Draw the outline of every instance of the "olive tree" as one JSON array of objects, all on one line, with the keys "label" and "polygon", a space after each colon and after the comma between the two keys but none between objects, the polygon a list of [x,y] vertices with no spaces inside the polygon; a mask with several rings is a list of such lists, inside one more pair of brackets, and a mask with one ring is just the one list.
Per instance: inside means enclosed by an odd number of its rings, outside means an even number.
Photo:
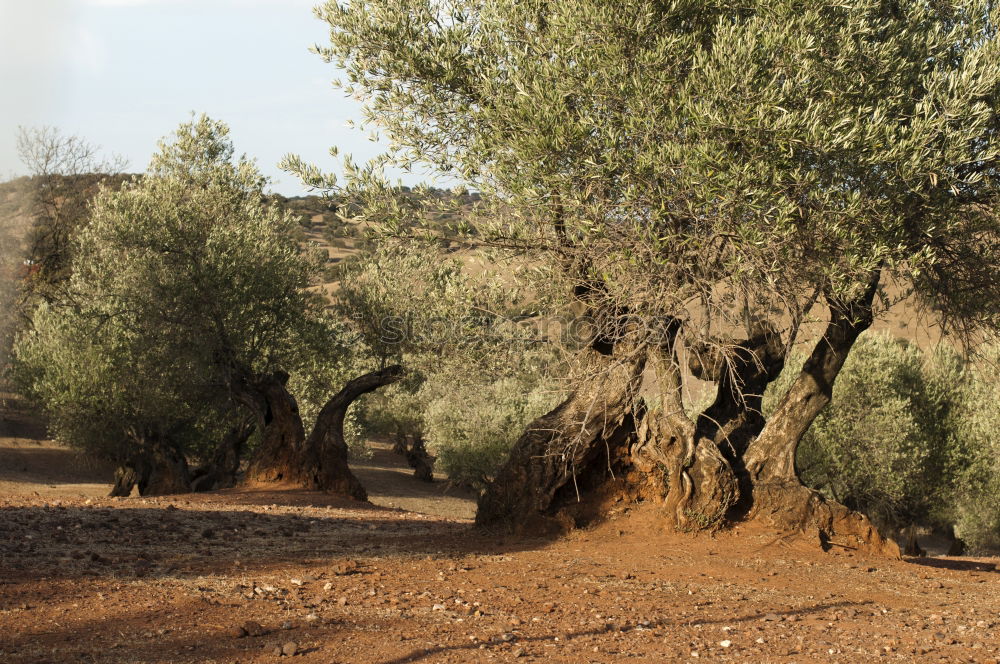
[{"label": "olive tree", "polygon": [[21,340],[18,351],[31,392],[40,396],[69,439],[92,435],[87,427],[103,427],[160,473],[167,472],[158,459],[179,457],[186,450],[177,442],[180,432],[202,429],[220,432],[220,448],[211,456],[226,467],[218,479],[232,481],[249,428],[237,410],[252,415],[258,438],[245,478],[251,482],[285,482],[365,498],[365,491],[349,469],[342,425],[347,408],[359,395],[396,380],[402,373],[398,366],[382,368],[352,379],[320,408],[312,430],[307,437],[297,402],[287,388],[292,374],[352,366],[349,342],[321,299],[307,291],[312,266],[293,238],[294,217],[267,203],[264,178],[248,158],[236,157],[225,125],[203,116],[181,126],[172,139],[162,143],[145,176],[126,183],[118,190],[103,189],[95,198],[87,225],[75,237],[67,299],[41,310],[37,326]]},{"label": "olive tree", "polygon": [[[749,3],[550,0],[358,0],[323,4],[316,12],[330,27],[330,43],[318,52],[347,71],[343,86],[366,103],[368,117],[393,147],[385,160],[354,172],[357,182],[375,181],[381,163],[430,166],[484,193],[482,240],[545,263],[592,325],[593,334],[572,394],[527,429],[503,470],[479,503],[478,522],[542,520],[628,482],[645,498],[662,498],[666,521],[682,527],[708,527],[747,513],[783,526],[811,529],[823,540],[882,542],[864,518],[802,487],[794,463],[799,440],[829,400],[833,384],[856,339],[889,304],[884,284],[902,284],[940,317],[945,328],[969,336],[996,329],[1000,284],[994,270],[1000,239],[995,213],[1000,45],[996,33],[1000,9],[982,0],[948,2],[860,0],[831,4],[770,0]],[[760,413],[760,396],[796,340],[812,344],[806,361],[770,418]],[[718,386],[714,402],[696,418],[685,413],[687,371]],[[292,160],[310,183],[329,184],[317,171]],[[820,317],[820,332],[804,335],[804,320]]]},{"label": "olive tree", "polygon": [[401,361],[408,368],[408,378],[364,402],[364,422],[373,430],[393,437],[396,450],[405,454],[408,444],[422,450],[424,443],[452,482],[481,488],[487,478],[492,478],[524,426],[558,400],[565,363],[561,343],[547,335],[539,317],[542,293],[524,294],[523,268],[503,271],[462,248],[463,261],[436,242],[395,242],[386,238],[371,252],[362,252],[345,272],[339,293],[341,305],[377,355]]}]

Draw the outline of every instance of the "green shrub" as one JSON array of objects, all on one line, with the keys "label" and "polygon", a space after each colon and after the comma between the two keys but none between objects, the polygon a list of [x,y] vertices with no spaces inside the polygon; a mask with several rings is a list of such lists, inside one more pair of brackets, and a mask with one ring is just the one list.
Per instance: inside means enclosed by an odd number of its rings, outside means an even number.
[{"label": "green shrub", "polygon": [[429,451],[437,457],[436,469],[443,471],[453,483],[481,490],[505,461],[513,444],[531,421],[555,406],[561,398],[555,381],[547,378],[548,363],[532,364],[533,355],[526,352],[508,374],[471,372],[466,364],[455,362],[440,362],[428,376],[416,371],[402,381],[364,399],[361,418],[363,429],[370,434],[379,434],[396,440],[422,437]]},{"label": "green shrub", "polygon": [[396,439],[404,439],[408,436],[423,436],[423,413],[426,403],[420,392],[424,379],[419,373],[414,372],[405,379],[378,392],[367,396],[363,401],[361,418],[366,432]]},{"label": "green shrub", "polygon": [[[1000,551],[1000,445],[994,431],[1000,418],[1000,387],[995,379],[995,368],[1000,358],[1000,348],[992,348],[973,369],[955,352],[944,347],[928,355],[909,343],[870,333],[860,338],[836,381],[832,400],[805,434],[797,453],[797,465],[803,482],[828,496],[865,513],[883,526],[898,529],[915,523],[956,532],[973,551]],[[771,412],[803,364],[803,357],[792,358],[782,376],[769,387],[764,404],[765,413]]]},{"label": "green shrub", "polygon": [[[429,401],[424,415],[428,447],[438,458],[438,466],[454,482],[481,490],[493,477],[506,460],[512,446],[531,421],[554,407],[559,402],[559,393],[545,381],[520,378],[503,378],[491,383],[449,383],[435,399]],[[427,386],[431,390],[435,389],[432,384]]]},{"label": "green shrub", "polygon": [[957,534],[975,551],[1000,551],[1000,441],[995,433],[1000,419],[1000,388],[995,377],[996,363],[1000,358],[1000,349],[993,348],[988,354],[983,365],[973,373],[967,384],[962,404],[953,418],[953,441],[949,463],[949,472],[955,479],[948,512]]}]

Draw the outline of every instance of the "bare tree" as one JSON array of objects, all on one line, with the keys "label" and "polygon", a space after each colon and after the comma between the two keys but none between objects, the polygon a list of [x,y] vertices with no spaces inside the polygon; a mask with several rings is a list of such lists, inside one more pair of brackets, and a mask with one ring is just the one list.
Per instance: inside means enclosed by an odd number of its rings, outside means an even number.
[{"label": "bare tree", "polygon": [[17,152],[30,175],[29,179],[32,223],[26,259],[32,267],[32,277],[26,285],[31,294],[51,299],[54,290],[64,283],[68,275],[70,259],[70,240],[74,231],[85,221],[89,203],[103,182],[120,181],[128,162],[120,156],[102,157],[99,148],[77,136],[63,134],[58,128],[44,126],[40,127],[18,127]]}]

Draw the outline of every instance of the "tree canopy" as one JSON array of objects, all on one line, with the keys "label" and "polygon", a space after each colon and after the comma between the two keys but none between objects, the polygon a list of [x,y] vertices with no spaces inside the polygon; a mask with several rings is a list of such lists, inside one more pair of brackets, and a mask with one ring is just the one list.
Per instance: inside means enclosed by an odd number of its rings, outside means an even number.
[{"label": "tree canopy", "polygon": [[847,295],[863,290],[876,270],[904,278],[955,325],[994,327],[998,284],[986,266],[996,251],[996,112],[998,87],[996,10],[990,2],[856,2],[827,4],[775,1],[736,7],[719,3],[485,2],[394,0],[326,4],[319,13],[331,25],[331,44],[319,53],[347,69],[346,90],[365,99],[370,120],[391,139],[400,163],[424,162],[498,198],[509,213],[495,230],[503,239],[560,253],[576,262],[577,281],[599,282],[606,297],[626,301],[632,311],[659,317],[696,309],[716,314],[703,327],[706,337],[752,310],[799,312],[814,290]]},{"label": "tree canopy", "polygon": [[[604,387],[582,380],[576,395],[528,429],[502,476],[481,502],[480,519],[509,518],[518,511],[551,513],[564,487],[594,465],[600,441],[617,440],[636,465],[637,447],[664,468],[668,510],[680,524],[712,524],[742,502],[759,512],[792,512],[794,521],[833,531],[813,500],[798,491],[793,459],[799,439],[829,399],[832,384],[857,336],[893,301],[882,290],[889,282],[911,291],[951,330],[970,338],[997,330],[1000,286],[993,268],[1000,246],[996,211],[1000,76],[999,8],[980,0],[951,2],[859,0],[825,4],[772,0],[743,4],[675,2],[358,0],[326,3],[317,12],[330,26],[330,44],[318,53],[347,70],[343,88],[366,103],[368,121],[387,136],[393,149],[382,162],[349,172],[355,184],[385,196],[377,177],[381,163],[425,164],[484,193],[481,238],[492,245],[542,257],[598,325],[592,346]],[[758,395],[778,374],[804,320],[819,311],[827,328],[766,426]],[[717,401],[696,419],[684,415],[683,370],[718,383]],[[660,412],[634,402],[639,376],[654,373]],[[333,184],[293,159],[308,182]],[[596,411],[605,424],[589,425]]]},{"label": "tree canopy", "polygon": [[104,189],[94,199],[89,220],[74,238],[68,295],[58,302],[41,306],[34,315],[34,326],[17,344],[22,376],[32,393],[45,403],[60,437],[123,462],[149,448],[209,457],[229,427],[240,420],[237,410],[261,408],[247,393],[265,377],[308,372],[346,362],[346,352],[325,304],[305,290],[312,267],[291,234],[293,216],[266,203],[263,178],[249,159],[235,156],[225,125],[203,116],[181,126],[171,140],[163,142],[144,177],[132,179],[117,190]]}]

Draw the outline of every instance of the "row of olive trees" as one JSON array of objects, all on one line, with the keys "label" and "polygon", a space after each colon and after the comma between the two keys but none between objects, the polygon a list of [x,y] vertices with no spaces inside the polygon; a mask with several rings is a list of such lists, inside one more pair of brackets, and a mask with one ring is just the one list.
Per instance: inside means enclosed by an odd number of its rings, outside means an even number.
[{"label": "row of olive trees", "polygon": [[[528,522],[549,517],[630,477],[648,498],[665,497],[665,522],[684,527],[714,526],[751,514],[781,526],[817,528],[822,538],[882,546],[865,520],[803,488],[795,463],[800,442],[831,399],[833,386],[860,335],[892,304],[880,291],[890,281],[907,285],[939,313],[946,329],[970,336],[1000,329],[999,216],[1000,10],[985,0],[947,2],[861,0],[805,7],[798,1],[764,0],[744,4],[517,0],[361,0],[324,4],[317,12],[330,26],[331,45],[319,54],[345,68],[350,93],[361,98],[395,151],[387,159],[403,167],[428,166],[484,194],[457,229],[538,269],[537,293],[552,286],[592,327],[563,402],[529,425],[480,501],[479,522]],[[187,130],[161,153],[145,181],[97,199],[92,228],[81,236],[81,294],[108,279],[95,312],[73,302],[92,321],[127,321],[139,311],[148,325],[129,324],[110,349],[123,354],[114,371],[127,372],[143,357],[170,363],[180,386],[216,386],[253,413],[260,440],[248,476],[263,480],[285,479],[360,495],[343,462],[342,410],[356,393],[399,378],[400,368],[380,369],[320,410],[313,433],[306,438],[286,377],[313,352],[328,352],[337,328],[303,292],[301,257],[273,229],[285,223],[260,202],[260,179],[244,161],[233,161],[211,125]],[[391,236],[436,236],[435,215],[397,194],[378,175],[378,163],[348,172],[347,195]],[[780,374],[803,321],[819,305],[827,325],[768,418],[760,414],[760,395]],[[717,384],[716,399],[701,414],[685,414],[685,370]],[[435,352],[435,340],[408,352],[368,333],[372,359]],[[456,317],[466,341],[496,307],[478,305]],[[315,186],[335,186],[316,169],[291,158],[288,164]],[[135,278],[139,306],[132,307],[118,269]],[[127,221],[143,226],[142,238],[116,231]],[[224,253],[216,227],[237,239]],[[455,313],[447,298],[431,307]],[[142,440],[164,439],[162,425]],[[359,325],[382,319],[363,312]]]},{"label": "row of olive trees", "polygon": [[[60,233],[60,270],[45,273],[48,286],[28,301],[31,322],[18,337],[14,375],[24,391],[48,411],[52,433],[63,441],[119,464],[113,494],[126,495],[137,485],[141,495],[232,487],[241,473],[247,482],[287,482],[364,498],[366,492],[347,466],[348,442],[344,427],[357,429],[348,409],[357,397],[402,378],[404,359],[416,381],[428,374],[442,375],[437,365],[446,360],[465,368],[465,379],[453,382],[448,397],[458,404],[460,390],[510,376],[530,362],[522,353],[528,334],[514,321],[524,300],[490,274],[470,275],[456,259],[441,259],[441,245],[385,247],[359,257],[345,270],[336,303],[308,289],[321,265],[316,252],[295,241],[295,216],[273,204],[264,189],[266,182],[249,160],[235,155],[226,126],[204,116],[183,125],[160,148],[145,174],[99,190]],[[42,228],[68,216],[68,210],[40,208],[36,221]],[[526,424],[523,414],[507,427]],[[478,433],[466,426],[468,439]]]}]

